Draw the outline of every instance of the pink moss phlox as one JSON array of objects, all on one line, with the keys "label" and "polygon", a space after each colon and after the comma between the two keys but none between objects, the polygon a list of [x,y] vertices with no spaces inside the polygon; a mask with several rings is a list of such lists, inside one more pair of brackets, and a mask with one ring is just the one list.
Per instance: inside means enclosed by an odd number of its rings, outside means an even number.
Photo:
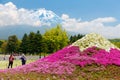
[{"label": "pink moss phlox", "polygon": [[94,46],[86,49],[87,50],[81,51],[80,52],[79,47],[75,46],[68,46],[64,48],[44,58],[38,60],[29,64],[23,65],[25,66],[20,66],[12,69],[0,70],[0,72],[10,72],[14,74],[17,73],[21,72],[26,74],[30,72],[34,72],[48,74],[46,73],[53,74],[72,74],[72,73],[75,69],[75,65],[79,65],[79,66],[83,67],[89,64],[89,65],[94,63],[97,64],[106,66],[109,65],[116,65],[120,66],[120,50],[113,48],[112,48],[108,51],[107,51],[103,49],[98,48]]}]

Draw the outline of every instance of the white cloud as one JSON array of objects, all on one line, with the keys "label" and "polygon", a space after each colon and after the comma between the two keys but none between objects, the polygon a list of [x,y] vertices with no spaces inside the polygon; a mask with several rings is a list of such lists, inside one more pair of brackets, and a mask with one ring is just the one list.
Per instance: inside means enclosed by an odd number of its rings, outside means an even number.
[{"label": "white cloud", "polygon": [[62,26],[68,31],[70,31],[83,34],[89,33],[93,32],[98,33],[102,35],[107,38],[119,38],[120,33],[118,33],[120,29],[120,24],[119,24],[115,26],[107,26],[103,23],[107,23],[114,22],[117,20],[113,17],[109,17],[99,18],[89,21],[82,21],[74,18],[70,18],[67,14],[63,14],[62,17],[62,18],[64,21],[63,23],[62,21]]},{"label": "white cloud", "polygon": [[95,22],[99,23],[103,23],[110,22],[115,22],[117,20],[115,18],[111,17],[106,17],[104,18],[98,18],[92,21],[92,22],[97,23]]},{"label": "white cloud", "polygon": [[17,9],[15,5],[14,5],[10,2],[4,5],[0,4],[0,26],[5,26],[9,24],[12,25],[17,23],[18,19]]},{"label": "white cloud", "polygon": [[60,17],[64,20],[70,19],[68,18],[70,17],[66,14],[62,14],[62,17]]},{"label": "white cloud", "polygon": [[[98,33],[108,38],[115,38],[119,37],[120,33],[119,32],[120,28],[120,24],[113,26],[108,26],[104,24],[107,23],[114,22],[117,20],[113,17],[107,17],[94,19],[90,21],[82,21],[81,19],[71,18],[68,16],[70,15],[64,14],[60,17],[56,15],[56,14],[51,11],[50,11],[43,9],[34,10],[30,10],[23,8],[18,9],[12,2],[9,2],[5,4],[0,4],[0,27],[8,26],[21,25],[39,26],[45,26],[43,25],[50,26],[51,26],[51,22],[46,21],[49,20],[50,20],[57,23],[60,19],[64,20],[62,22],[62,26],[68,31],[70,31],[84,34],[94,32]],[[43,18],[39,17],[43,15],[44,16]]]},{"label": "white cloud", "polygon": [[[0,4],[0,27],[6,26],[17,25],[23,25],[38,26],[44,26],[44,25],[48,26],[52,25],[50,23],[42,21],[42,19],[41,20],[40,20],[39,16],[43,14],[44,16],[44,18],[43,19],[46,20],[50,19],[54,17],[54,14],[51,14],[54,12],[43,9],[33,10],[28,10],[24,8],[22,8],[18,9],[12,2],[9,2],[5,4]],[[47,17],[46,15],[47,13]]]}]

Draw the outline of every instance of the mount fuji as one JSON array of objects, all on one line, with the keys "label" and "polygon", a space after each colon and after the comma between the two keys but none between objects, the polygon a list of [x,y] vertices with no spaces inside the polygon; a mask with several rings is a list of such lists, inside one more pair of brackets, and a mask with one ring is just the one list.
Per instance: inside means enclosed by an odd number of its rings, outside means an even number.
[{"label": "mount fuji", "polygon": [[43,9],[41,9],[36,12],[38,12],[40,21],[43,23],[56,24],[58,24],[62,22],[63,21],[59,16],[54,13],[54,12]]},{"label": "mount fuji", "polygon": [[[41,34],[45,32],[46,29],[49,29],[57,25],[57,24],[61,24],[63,20],[62,19],[62,18],[57,15],[53,12],[49,10],[43,9],[41,9],[29,11],[29,13],[28,15],[27,13],[25,18],[24,14],[25,16],[24,11],[24,9],[20,9],[16,11],[19,11],[19,22],[14,25],[9,25],[1,26],[0,29],[0,39],[6,39],[10,36],[12,35],[16,35],[20,40],[26,32],[27,33],[29,34],[31,32],[37,32],[37,30],[39,30]],[[27,19],[31,21],[29,22],[25,22],[24,20]],[[11,23],[11,21],[12,20],[9,20],[10,22],[7,23]],[[31,23],[35,22],[34,23],[34,24]],[[29,18],[28,16],[29,15]],[[24,16],[24,19],[23,18]]]}]

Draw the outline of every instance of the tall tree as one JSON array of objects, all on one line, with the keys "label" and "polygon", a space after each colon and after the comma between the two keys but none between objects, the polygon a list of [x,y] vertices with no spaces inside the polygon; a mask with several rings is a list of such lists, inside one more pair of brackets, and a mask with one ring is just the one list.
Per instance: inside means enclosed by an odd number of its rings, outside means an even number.
[{"label": "tall tree", "polygon": [[47,43],[49,50],[50,54],[52,52],[54,52],[62,48],[67,45],[68,45],[69,40],[68,37],[67,32],[65,30],[64,31],[60,25],[57,25],[57,26],[51,29],[46,31],[44,34],[44,38],[47,42]]},{"label": "tall tree", "polygon": [[42,34],[41,36],[40,31],[37,31],[37,33],[32,32],[31,31],[29,35],[25,34],[24,34],[20,48],[21,50],[21,52],[25,53],[29,52],[27,53],[33,53],[31,54],[36,53],[38,54],[42,52],[42,48],[41,50],[42,46]]},{"label": "tall tree", "polygon": [[42,43],[42,34],[41,36],[40,31],[37,31],[36,35],[35,33],[34,42],[35,52],[37,53],[41,53],[42,51],[42,46],[43,48]]},{"label": "tall tree", "polygon": [[22,52],[26,54],[28,51],[28,35],[25,33],[22,39],[22,43],[20,45],[20,52]]},{"label": "tall tree", "polygon": [[35,33],[34,32],[30,32],[30,34],[28,36],[28,52],[30,53],[34,53],[35,52],[35,48],[34,45],[35,47],[35,42],[34,37],[35,39]]},{"label": "tall tree", "polygon": [[13,35],[8,37],[7,48],[7,52],[12,53],[13,52],[17,52],[19,46],[18,43],[18,39],[16,35]]}]

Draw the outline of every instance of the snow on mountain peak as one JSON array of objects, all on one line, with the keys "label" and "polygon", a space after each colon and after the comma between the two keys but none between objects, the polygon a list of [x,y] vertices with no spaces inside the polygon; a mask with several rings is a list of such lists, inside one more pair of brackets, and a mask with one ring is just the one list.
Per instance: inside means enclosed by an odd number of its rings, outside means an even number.
[{"label": "snow on mountain peak", "polygon": [[61,18],[53,12],[49,10],[47,10],[43,8],[39,9],[35,12],[38,14],[39,18],[39,19],[42,23],[46,23],[53,24],[61,23],[62,19],[63,18]]},{"label": "snow on mountain peak", "polygon": [[48,11],[44,9],[39,9],[38,12],[40,16],[46,18],[46,19],[50,19],[54,17],[55,15],[52,11]]}]

